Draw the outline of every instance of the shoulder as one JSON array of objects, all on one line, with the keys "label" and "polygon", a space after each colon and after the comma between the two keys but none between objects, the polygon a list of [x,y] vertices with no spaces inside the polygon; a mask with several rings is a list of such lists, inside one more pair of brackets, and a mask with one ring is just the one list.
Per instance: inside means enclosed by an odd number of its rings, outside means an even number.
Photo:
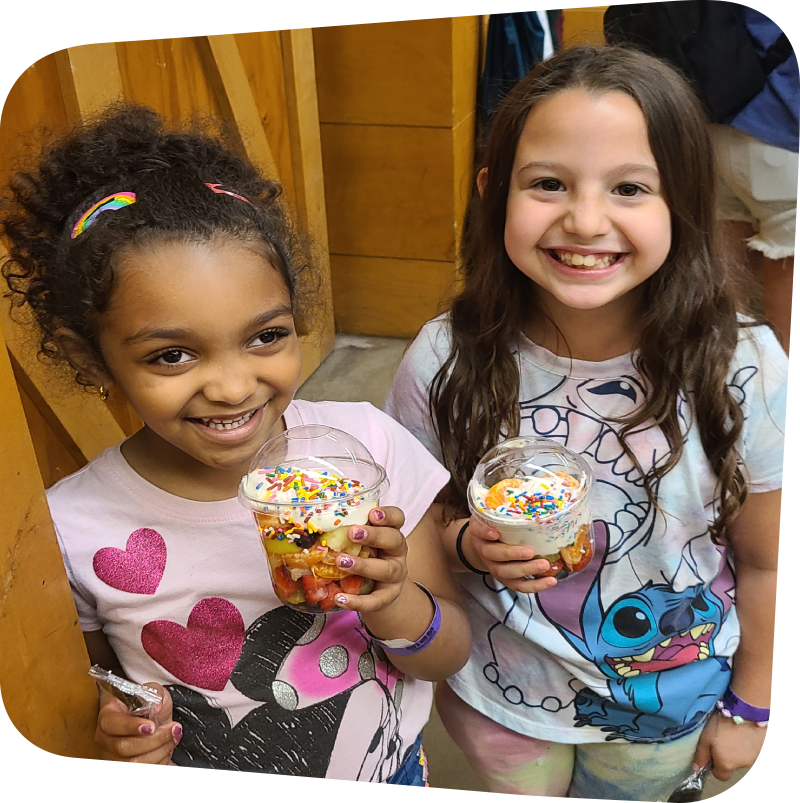
[{"label": "shoulder", "polygon": [[290,410],[294,415],[287,416],[287,425],[312,424],[322,424],[347,432],[357,438],[379,459],[379,453],[395,445],[406,446],[410,443],[416,443],[416,439],[401,425],[391,417],[368,402],[339,402],[331,401],[311,402],[300,400],[295,400],[291,403]]},{"label": "shoulder", "polygon": [[110,471],[113,457],[120,452],[120,443],[103,451],[79,470],[63,478],[46,490],[47,501],[51,508],[66,504],[73,506],[81,500],[100,494],[104,486],[103,479]]},{"label": "shoulder", "polygon": [[406,358],[416,361],[429,361],[432,356],[439,365],[446,359],[452,349],[452,333],[448,314],[444,314],[427,322],[421,329],[410,345],[406,353]]},{"label": "shoulder", "polygon": [[749,320],[742,318],[739,333],[739,341],[730,366],[729,375],[732,380],[743,371],[753,374],[761,372],[765,381],[775,382],[785,384],[788,377],[788,357],[771,328],[765,325],[755,326],[748,325]]}]

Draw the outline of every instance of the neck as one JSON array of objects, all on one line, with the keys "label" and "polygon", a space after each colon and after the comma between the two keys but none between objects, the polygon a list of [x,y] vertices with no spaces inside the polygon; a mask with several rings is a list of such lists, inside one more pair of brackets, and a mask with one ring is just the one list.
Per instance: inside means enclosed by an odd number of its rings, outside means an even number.
[{"label": "neck", "polygon": [[242,464],[222,469],[211,467],[200,462],[163,440],[145,426],[122,444],[122,453],[128,463],[134,471],[153,485],[178,497],[195,501],[219,501],[236,497],[240,480],[249,468],[249,460]]},{"label": "neck", "polygon": [[599,362],[629,353],[636,348],[641,324],[640,305],[641,295],[632,291],[616,301],[597,309],[577,309],[565,306],[548,294],[537,292],[537,312],[524,329],[525,335],[536,344],[559,356],[586,361]]}]

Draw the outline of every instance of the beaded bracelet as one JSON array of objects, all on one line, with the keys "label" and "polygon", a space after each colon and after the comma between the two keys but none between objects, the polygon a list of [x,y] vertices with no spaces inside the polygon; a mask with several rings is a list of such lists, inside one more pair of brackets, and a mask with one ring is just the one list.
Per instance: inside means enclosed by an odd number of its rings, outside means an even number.
[{"label": "beaded bracelet", "polygon": [[469,563],[464,553],[462,543],[464,535],[470,523],[469,519],[461,528],[456,540],[456,548],[457,554],[460,560],[465,567],[472,572],[479,575],[484,576],[488,575],[488,572],[478,570]]},{"label": "beaded bracelet", "polygon": [[387,652],[400,656],[414,655],[428,647],[438,633],[441,627],[441,611],[437,601],[431,592],[420,583],[414,583],[427,595],[434,605],[434,615],[429,626],[416,642],[401,638],[397,639],[382,640],[374,636],[365,625],[362,618],[361,623],[365,630],[372,640],[378,644]]},{"label": "beaded bracelet", "polygon": [[748,721],[755,723],[759,727],[767,727],[771,709],[752,706],[742,700],[729,688],[715,705],[723,717],[728,718],[738,725]]}]

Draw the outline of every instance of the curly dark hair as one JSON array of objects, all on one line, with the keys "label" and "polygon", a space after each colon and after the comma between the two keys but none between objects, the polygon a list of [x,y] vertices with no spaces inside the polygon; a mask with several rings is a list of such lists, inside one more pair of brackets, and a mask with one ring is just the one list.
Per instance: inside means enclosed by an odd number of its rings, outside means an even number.
[{"label": "curly dark hair", "polygon": [[[532,282],[510,261],[503,244],[509,183],[519,137],[531,111],[544,98],[571,88],[593,93],[621,92],[634,99],[642,111],[672,220],[672,245],[664,265],[645,282],[642,327],[633,362],[649,388],[644,404],[621,422],[620,442],[628,457],[641,468],[625,437],[656,422],[670,444],[669,456],[643,476],[649,501],[657,507],[657,482],[679,462],[684,449],[677,404],[681,393],[690,390],[701,442],[718,478],[719,512],[710,532],[717,539],[736,515],[747,495],[747,486],[736,445],[744,426],[742,410],[727,385],[727,374],[743,326],[765,323],[762,315],[751,309],[748,278],[739,266],[720,258],[714,213],[714,170],[712,149],[704,110],[690,86],[670,65],[631,48],[582,46],[562,50],[521,80],[499,106],[491,128],[480,168],[487,168],[487,181],[482,197],[474,193],[463,232],[461,247],[463,286],[449,313],[453,349],[430,387],[430,410],[445,464],[451,474],[450,500],[457,511],[465,514],[466,487],[480,457],[503,438],[519,434],[519,370],[516,352],[520,332],[533,315],[540,315]],[[740,323],[739,313],[746,313],[750,319]]]},{"label": "curly dark hair", "polygon": [[[220,237],[233,238],[259,250],[280,274],[288,289],[299,333],[307,334],[319,280],[311,265],[309,242],[295,231],[283,204],[281,184],[266,177],[236,150],[236,138],[219,122],[206,120],[169,128],[155,110],[136,104],[116,102],[97,115],[85,119],[64,134],[45,143],[36,157],[35,167],[13,173],[0,206],[0,230],[9,244],[9,255],[2,267],[14,308],[29,306],[40,329],[39,353],[59,361],[60,357],[53,335],[61,326],[76,332],[90,345],[99,364],[104,364],[97,342],[98,316],[108,307],[114,282],[115,258],[126,250],[159,241],[202,242]],[[95,202],[117,192],[135,192],[137,202],[119,211],[100,213],[80,236],[71,239],[72,227]],[[248,202],[210,190],[206,183],[216,184],[246,198]],[[78,373],[76,382],[87,384]]]}]

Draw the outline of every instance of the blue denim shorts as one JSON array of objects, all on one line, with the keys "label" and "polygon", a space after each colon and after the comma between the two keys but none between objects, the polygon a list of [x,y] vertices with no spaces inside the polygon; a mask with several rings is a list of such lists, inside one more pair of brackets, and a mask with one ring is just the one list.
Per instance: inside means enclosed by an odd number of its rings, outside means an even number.
[{"label": "blue denim shorts", "polygon": [[392,784],[424,787],[429,785],[427,759],[422,748],[422,734],[420,733],[415,742],[407,752],[406,757],[400,767],[386,783]]}]

